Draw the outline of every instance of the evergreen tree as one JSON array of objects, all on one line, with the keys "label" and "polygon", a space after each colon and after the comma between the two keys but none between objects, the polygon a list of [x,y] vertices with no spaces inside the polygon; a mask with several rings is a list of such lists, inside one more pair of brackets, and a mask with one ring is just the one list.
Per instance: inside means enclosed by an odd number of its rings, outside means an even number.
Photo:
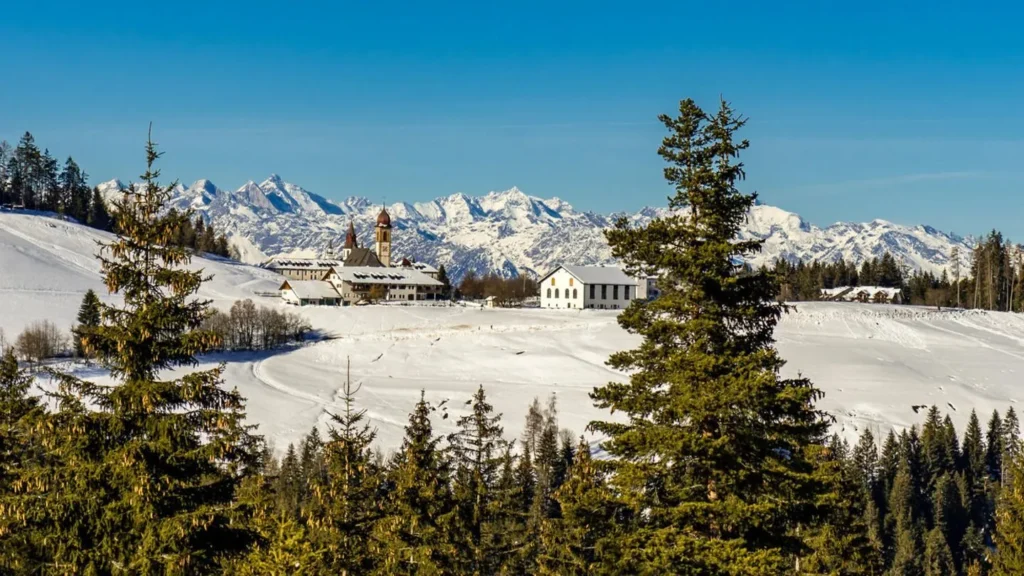
[{"label": "evergreen tree", "polygon": [[470,401],[471,413],[457,420],[458,431],[449,437],[455,474],[453,490],[457,512],[455,534],[459,565],[456,571],[465,574],[491,574],[495,572],[501,540],[495,521],[498,516],[496,508],[496,494],[504,449],[503,430],[500,424],[500,415],[495,415],[481,385]]},{"label": "evergreen tree", "polygon": [[954,559],[942,530],[938,526],[930,531],[926,540],[924,568],[924,574],[927,576],[951,576],[957,573],[954,563]]},{"label": "evergreen tree", "polygon": [[452,294],[450,277],[449,279],[445,266],[442,264],[438,267],[437,280],[442,283],[441,297],[446,300],[451,298]]},{"label": "evergreen tree", "polygon": [[627,415],[625,420],[593,422],[592,427],[609,438],[604,446],[611,457],[613,491],[620,494],[627,513],[617,516],[613,539],[620,553],[605,556],[606,566],[619,572],[777,574],[788,569],[807,549],[794,528],[817,522],[812,505],[820,488],[804,448],[820,439],[827,425],[812,404],[820,394],[805,378],[783,379],[778,376],[783,362],[772,345],[772,333],[784,308],[775,302],[778,287],[766,272],[745,272],[734,262],[761,249],[761,240],[735,240],[757,195],[741,193],[735,186],[744,176],[743,165],[735,160],[749,143],[734,140],[734,133],[746,123],[723,102],[718,113],[709,116],[691,100],[684,100],[678,118],[660,117],[670,132],[658,152],[669,163],[664,176],[676,189],[669,208],[679,211],[634,229],[624,217],[607,235],[614,254],[631,274],[658,274],[662,297],[648,302],[636,301],[618,317],[621,327],[644,338],[639,348],[614,354],[608,364],[631,375],[629,383],[609,383],[591,393],[597,406]]},{"label": "evergreen tree", "polygon": [[986,435],[986,445],[987,449],[986,458],[986,462],[990,479],[999,483],[1002,470],[1002,455],[1004,448],[1004,427],[998,411],[994,410],[992,415],[988,423]]},{"label": "evergreen tree", "polygon": [[106,204],[100,192],[98,187],[93,189],[92,198],[89,204],[89,211],[87,221],[88,225],[101,230],[110,231],[113,229],[113,220],[107,210]]},{"label": "evergreen tree", "polygon": [[20,369],[12,349],[8,349],[0,355],[0,573],[20,573],[27,568],[25,533],[12,516],[4,513],[12,501],[16,503],[14,484],[25,468],[31,466],[36,458],[37,446],[30,419],[41,410],[38,400],[28,394],[33,378],[26,370]]},{"label": "evergreen tree", "polygon": [[328,441],[324,447],[326,467],[326,480],[316,484],[312,494],[316,504],[313,515],[308,519],[314,540],[324,551],[324,567],[329,574],[354,575],[370,573],[377,563],[371,545],[371,535],[374,524],[382,516],[381,501],[382,472],[374,460],[371,446],[377,434],[365,421],[365,410],[355,410],[355,396],[359,387],[353,388],[351,379],[347,377],[342,390],[343,412],[331,415],[331,424]]},{"label": "evergreen tree", "polygon": [[968,489],[969,508],[968,513],[971,524],[980,528],[985,526],[987,514],[986,508],[985,489],[988,478],[985,447],[979,420],[975,411],[972,411],[963,440],[962,464]]},{"label": "evergreen tree", "polygon": [[300,506],[302,502],[303,489],[301,467],[297,451],[294,444],[289,444],[284,457],[281,462],[280,470],[275,482],[274,492],[277,496],[277,502],[278,510],[288,518],[298,520],[300,516]]},{"label": "evergreen tree", "polygon": [[[949,474],[944,474],[936,483],[932,503],[934,512],[933,527],[941,532],[943,539],[949,549],[955,548],[958,552],[968,526],[967,512],[964,506],[965,499],[961,491],[961,484]],[[962,560],[961,554],[954,554],[957,560]]]},{"label": "evergreen tree", "polygon": [[410,417],[401,449],[390,471],[391,489],[385,502],[385,516],[376,526],[376,539],[380,544],[376,572],[383,574],[441,574],[453,572],[455,551],[449,537],[454,506],[449,484],[450,466],[438,445],[440,439],[434,436],[430,418],[432,407],[421,392],[421,398]]},{"label": "evergreen tree", "polygon": [[996,511],[995,542],[996,552],[992,575],[997,576],[1007,576],[1024,574],[1024,460],[1019,452],[1007,453],[1007,478],[999,497]]},{"label": "evergreen tree", "polygon": [[567,479],[556,493],[562,517],[545,520],[541,533],[541,553],[538,558],[538,574],[554,576],[587,576],[600,571],[598,552],[600,543],[609,533],[614,510],[606,490],[607,479],[605,474],[591,458],[590,448],[581,437]]},{"label": "evergreen tree", "polygon": [[73,331],[75,353],[77,357],[82,358],[87,356],[83,341],[83,337],[88,334],[91,330],[99,326],[101,321],[100,313],[101,305],[99,298],[93,290],[89,289],[84,296],[78,313],[77,320],[78,324]]},{"label": "evergreen tree", "polygon": [[891,576],[920,576],[924,574],[920,519],[917,515],[917,483],[913,477],[912,467],[906,459],[900,462],[889,499],[890,516],[893,521],[894,551],[890,572]]},{"label": "evergreen tree", "polygon": [[237,392],[222,390],[222,368],[184,374],[167,381],[157,377],[173,367],[196,365],[196,356],[216,346],[216,336],[199,328],[208,315],[208,302],[194,298],[205,277],[187,269],[189,254],[167,242],[178,223],[165,215],[164,207],[173,187],[160,187],[154,163],[160,155],[151,141],[146,145],[147,167],[141,188],[126,195],[117,205],[120,236],[102,247],[100,258],[107,289],[122,296],[123,306],[101,305],[102,325],[82,332],[85,348],[100,357],[118,386],[100,386],[66,374],[58,374],[57,411],[47,414],[41,427],[52,432],[42,437],[47,463],[32,469],[13,511],[32,530],[36,556],[69,573],[209,573],[246,548],[251,538],[235,508],[234,493],[241,480],[252,473],[259,457],[259,441],[243,423],[243,400]]},{"label": "evergreen tree", "polygon": [[555,396],[551,395],[547,408],[543,413],[543,422],[537,442],[534,460],[537,480],[535,498],[531,511],[532,521],[535,526],[540,526],[542,518],[554,518],[558,516],[558,505],[553,493],[558,489],[559,483],[556,473],[562,456],[559,450],[558,439],[557,412]]}]

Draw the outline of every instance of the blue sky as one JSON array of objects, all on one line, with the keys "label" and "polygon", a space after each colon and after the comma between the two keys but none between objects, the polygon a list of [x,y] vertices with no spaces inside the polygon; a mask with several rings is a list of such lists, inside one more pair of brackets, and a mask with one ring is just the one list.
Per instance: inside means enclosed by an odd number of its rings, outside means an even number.
[{"label": "blue sky", "polygon": [[489,6],[479,2],[392,3],[134,2],[39,2],[5,4],[0,24],[0,137],[14,142],[26,129],[59,157],[74,156],[96,182],[115,177],[129,179],[142,172],[142,145],[149,120],[164,152],[163,175],[187,182],[206,176],[225,189],[274,173],[325,196],[417,201],[459,191],[474,194],[516,186],[533,195],[562,197],[583,210],[611,211],[663,204],[667,192],[656,150],[663,132],[656,114],[674,111],[680,98],[691,97],[712,108],[721,94],[748,117],[747,189],[760,191],[763,201],[799,213],[813,223],[880,218],[908,224],[925,223],[966,235],[996,227],[1024,240],[1024,112],[1024,47],[1018,37],[1019,7],[972,9],[956,4],[857,3],[856,9],[829,7],[840,3],[686,3],[520,2]]}]

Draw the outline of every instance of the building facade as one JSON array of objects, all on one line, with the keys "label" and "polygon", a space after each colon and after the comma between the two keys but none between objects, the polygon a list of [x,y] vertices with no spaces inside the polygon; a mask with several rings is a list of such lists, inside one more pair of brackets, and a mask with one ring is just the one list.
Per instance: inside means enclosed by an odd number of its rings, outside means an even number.
[{"label": "building facade", "polygon": [[560,266],[540,279],[539,283],[541,308],[566,309],[625,309],[637,296],[637,281],[624,273],[620,268],[608,266]]}]

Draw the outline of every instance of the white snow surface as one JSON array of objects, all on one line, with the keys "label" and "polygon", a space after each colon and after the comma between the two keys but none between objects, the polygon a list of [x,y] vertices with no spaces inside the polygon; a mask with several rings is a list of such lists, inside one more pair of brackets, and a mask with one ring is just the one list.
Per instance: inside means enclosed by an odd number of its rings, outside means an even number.
[{"label": "white snow surface", "polygon": [[[497,412],[503,413],[506,438],[518,438],[531,399],[557,394],[561,426],[579,435],[591,420],[609,416],[593,406],[587,394],[596,386],[626,378],[604,365],[609,353],[637,345],[638,339],[618,327],[614,311],[524,310],[387,305],[343,308],[316,307],[294,308],[330,339],[275,352],[219,354],[202,359],[201,368],[226,363],[225,385],[238,388],[247,399],[247,416],[279,450],[300,439],[313,425],[327,427],[330,414],[341,409],[338,393],[350,358],[353,381],[360,385],[357,408],[365,409],[382,448],[389,450],[399,445],[407,417],[422,389],[430,401],[447,400],[448,418],[434,417],[439,433],[451,432],[472,393],[482,384]],[[949,413],[962,432],[972,408],[984,419],[994,408],[1003,411],[1024,396],[1020,383],[1024,368],[1024,315],[849,303],[800,303],[783,318],[776,335],[780,352],[788,362],[783,375],[808,377],[826,393],[818,405],[836,418],[835,429],[852,441],[867,426],[878,434],[924,421],[924,409],[913,409],[934,404]],[[9,340],[32,320],[49,319],[66,328],[71,325],[85,289],[102,290],[94,242],[110,236],[53,218],[0,212],[0,324]],[[214,275],[201,294],[225,309],[237,298],[252,297],[261,305],[285,308],[277,299],[256,297],[256,291],[273,290],[281,279],[260,268],[218,260],[196,259],[193,264]],[[104,374],[80,368],[80,373],[103,382]]]},{"label": "white snow surface", "polygon": [[[666,208],[645,208],[635,213],[602,214],[578,211],[559,198],[541,199],[515,188],[474,197],[460,192],[428,202],[389,204],[388,209],[395,227],[393,255],[445,266],[450,277],[457,279],[469,270],[498,272],[509,277],[523,274],[541,277],[559,265],[615,264],[603,233],[621,216],[636,225],[667,214]],[[230,237],[246,262],[257,263],[276,255],[319,257],[330,239],[340,247],[350,220],[355,222],[361,246],[373,245],[373,227],[382,206],[354,196],[337,203],[273,175],[259,184],[249,181],[233,192],[225,192],[206,179],[175,190],[174,207],[193,208]],[[749,260],[755,267],[783,257],[791,261],[833,261],[842,258],[857,264],[888,252],[911,268],[939,272],[948,267],[951,249],[958,245],[966,262],[972,241],[925,226],[906,226],[878,220],[867,223],[839,223],[823,228],[807,223],[797,214],[759,203],[753,207],[741,236],[765,240],[763,251]],[[122,183],[116,179],[98,186],[108,199]]]}]

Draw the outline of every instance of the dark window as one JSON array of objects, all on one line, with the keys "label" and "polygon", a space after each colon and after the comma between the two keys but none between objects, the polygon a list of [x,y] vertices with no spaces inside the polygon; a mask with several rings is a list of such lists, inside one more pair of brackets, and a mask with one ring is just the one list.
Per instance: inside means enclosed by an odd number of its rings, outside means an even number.
[{"label": "dark window", "polygon": [[550,288],[548,288],[547,291],[547,297],[550,298],[551,298],[552,294],[552,292]]},{"label": "dark window", "polygon": [[577,297],[577,289],[574,288],[573,291],[573,296],[572,294],[573,299],[576,299]]},{"label": "dark window", "polygon": [[591,284],[590,287],[590,296],[591,300],[596,298],[595,294],[596,286],[595,284]]},{"label": "dark window", "polygon": [[555,298],[559,298],[559,290],[557,287],[555,290]]},{"label": "dark window", "polygon": [[630,296],[629,292],[631,288],[627,285],[628,286],[624,286],[624,300],[629,300]]},{"label": "dark window", "polygon": [[601,285],[601,299],[607,299],[607,285]]},{"label": "dark window", "polygon": [[569,299],[570,295],[569,289],[567,288],[565,292],[565,298],[568,299]]},{"label": "dark window", "polygon": [[618,298],[619,291],[619,287],[620,286],[617,285],[613,286],[613,300],[617,300]]}]

